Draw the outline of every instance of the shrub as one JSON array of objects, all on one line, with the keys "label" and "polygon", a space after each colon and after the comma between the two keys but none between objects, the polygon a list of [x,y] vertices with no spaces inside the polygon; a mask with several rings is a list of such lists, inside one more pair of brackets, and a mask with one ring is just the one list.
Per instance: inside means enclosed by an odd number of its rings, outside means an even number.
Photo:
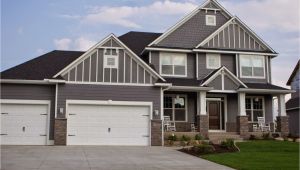
[{"label": "shrub", "polygon": [[200,144],[199,145],[195,145],[193,148],[194,152],[198,154],[207,154],[212,153],[216,150],[215,149],[212,145],[208,145]]},{"label": "shrub", "polygon": [[224,148],[230,149],[235,147],[234,144],[234,140],[232,139],[226,139],[226,140],[221,142],[220,146]]},{"label": "shrub", "polygon": [[249,140],[256,140],[256,136],[254,135],[250,135]]},{"label": "shrub", "polygon": [[262,136],[263,139],[266,140],[270,140],[271,138],[270,133],[263,133]]},{"label": "shrub", "polygon": [[188,136],[182,135],[181,140],[182,141],[190,141],[192,139]]},{"label": "shrub", "polygon": [[177,141],[177,136],[173,134],[168,136],[168,140],[173,141]]},{"label": "shrub", "polygon": [[194,140],[203,140],[204,138],[202,135],[198,134],[196,134],[194,138],[196,139]]}]

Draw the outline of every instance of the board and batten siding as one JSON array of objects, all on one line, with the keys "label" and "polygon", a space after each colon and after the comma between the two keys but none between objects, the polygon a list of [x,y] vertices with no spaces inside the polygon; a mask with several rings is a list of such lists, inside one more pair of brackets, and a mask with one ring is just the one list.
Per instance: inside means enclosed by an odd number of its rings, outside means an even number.
[{"label": "board and batten siding", "polygon": [[207,40],[205,44],[201,46],[207,48],[212,48],[217,49],[215,48],[226,49],[244,50],[251,51],[266,51],[267,47],[255,36],[251,33],[238,22],[234,20],[228,24],[222,29],[215,33],[214,36]]},{"label": "board and batten siding", "polygon": [[[60,84],[58,87],[58,109],[63,108],[65,114],[58,114],[58,117],[64,117],[66,113],[65,111],[66,107],[66,100],[103,100],[108,101],[106,100],[119,101],[134,101],[153,102],[153,111],[158,110],[160,113],[160,88],[152,86],[132,86],[110,85],[103,85],[81,84]],[[154,118],[160,119],[160,115],[157,116],[153,115],[153,119]]]},{"label": "board and batten siding", "polygon": [[[143,65],[123,47],[118,46],[117,42],[113,40],[109,40],[109,41],[105,43],[99,48],[97,48],[88,55],[83,60],[78,62],[71,68],[67,72],[63,73],[62,77],[69,82],[89,82],[96,83],[94,82],[105,83],[120,83],[120,84],[124,83],[129,84],[127,83],[138,84],[150,84],[155,83],[157,79],[151,74],[149,70],[145,69]],[[118,68],[104,68],[104,54],[106,49],[109,50],[113,49],[113,53],[117,54],[118,60]]]},{"label": "board and batten siding", "polygon": [[49,136],[49,140],[54,140],[54,127],[55,107],[55,85],[39,85],[19,84],[7,84],[1,83],[1,99],[5,99],[24,100],[48,100],[51,102],[50,109],[50,119]]}]

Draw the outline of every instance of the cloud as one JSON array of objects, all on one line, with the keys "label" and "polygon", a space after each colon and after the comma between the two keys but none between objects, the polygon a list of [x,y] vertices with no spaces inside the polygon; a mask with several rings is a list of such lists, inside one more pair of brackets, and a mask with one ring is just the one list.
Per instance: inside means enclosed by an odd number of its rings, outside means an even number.
[{"label": "cloud", "polygon": [[53,42],[54,42],[54,46],[59,50],[69,50],[84,51],[88,50],[91,47],[97,43],[97,42],[85,37],[79,37],[74,39],[68,38],[55,39]]},{"label": "cloud", "polygon": [[101,6],[96,6],[89,9],[86,15],[81,18],[82,23],[93,24],[98,24],[100,23],[116,25],[129,28],[140,28],[144,27],[138,22],[144,19],[144,20],[148,20],[154,17],[164,17],[176,15],[184,15],[192,10],[198,6],[191,2],[176,2],[167,0],[165,1],[157,1],[149,5],[143,6],[121,6],[117,7]]},{"label": "cloud", "polygon": [[79,15],[74,15],[66,14],[62,14],[60,15],[59,16],[59,17],[69,19],[79,19],[82,17]]},{"label": "cloud", "polygon": [[238,1],[240,2],[223,0],[222,4],[231,12],[236,14],[240,17],[246,20],[246,23],[252,27],[252,26],[262,31],[265,30],[272,30],[277,29],[275,30],[290,31],[299,31],[300,27],[299,9],[299,0],[256,0]]},{"label": "cloud", "polygon": [[59,39],[55,39],[54,42],[55,47],[59,50],[69,50],[70,48],[70,47],[72,40],[68,38],[63,38]]}]

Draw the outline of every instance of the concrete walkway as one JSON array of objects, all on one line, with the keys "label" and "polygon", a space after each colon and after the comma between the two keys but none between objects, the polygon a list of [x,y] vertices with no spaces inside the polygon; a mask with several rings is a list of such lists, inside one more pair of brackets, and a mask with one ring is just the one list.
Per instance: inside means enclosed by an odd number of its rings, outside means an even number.
[{"label": "concrete walkway", "polygon": [[165,170],[194,170],[198,169],[205,170],[226,170],[230,168],[195,157],[175,150],[170,148],[162,147],[142,147],[108,146],[1,146],[1,162],[3,170]]}]

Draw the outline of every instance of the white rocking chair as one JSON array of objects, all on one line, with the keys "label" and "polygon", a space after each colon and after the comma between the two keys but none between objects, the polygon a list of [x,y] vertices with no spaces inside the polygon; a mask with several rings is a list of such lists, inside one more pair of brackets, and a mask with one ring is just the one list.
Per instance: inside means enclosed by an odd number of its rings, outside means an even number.
[{"label": "white rocking chair", "polygon": [[168,131],[176,131],[176,127],[175,122],[171,122],[170,120],[170,116],[164,116],[164,122],[163,122],[165,130]]},{"label": "white rocking chair", "polygon": [[265,118],[263,117],[257,117],[258,121],[258,125],[260,130],[263,132],[270,132],[270,125],[265,123]]}]

